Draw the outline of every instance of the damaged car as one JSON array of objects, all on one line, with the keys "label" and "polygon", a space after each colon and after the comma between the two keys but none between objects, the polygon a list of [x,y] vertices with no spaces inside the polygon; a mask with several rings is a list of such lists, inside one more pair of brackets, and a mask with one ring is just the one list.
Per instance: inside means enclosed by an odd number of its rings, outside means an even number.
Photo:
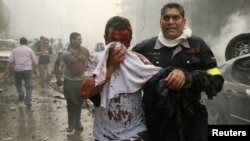
[{"label": "damaged car", "polygon": [[250,33],[243,33],[241,34],[240,34],[232,38],[229,42],[226,48],[225,54],[225,58],[226,60],[230,60],[232,58],[240,56],[245,54],[249,54],[250,52]]},{"label": "damaged car", "polygon": [[224,79],[224,85],[221,91],[217,96],[212,99],[214,100],[206,100],[206,106],[208,110],[209,118],[209,124],[245,124],[250,124],[250,109],[249,111],[250,103],[250,54],[245,54],[240,56],[234,57],[226,62],[220,66]]}]

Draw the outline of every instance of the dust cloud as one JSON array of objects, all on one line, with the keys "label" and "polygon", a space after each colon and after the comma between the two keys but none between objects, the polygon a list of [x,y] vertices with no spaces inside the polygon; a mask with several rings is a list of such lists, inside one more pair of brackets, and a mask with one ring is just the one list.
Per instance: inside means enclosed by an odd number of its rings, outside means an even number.
[{"label": "dust cloud", "polygon": [[231,39],[235,37],[237,35],[244,33],[249,33],[250,31],[249,23],[250,19],[248,16],[244,15],[240,15],[240,13],[238,12],[229,17],[229,20],[227,25],[221,28],[220,33],[219,35],[211,39],[211,44],[210,44],[215,55],[216,56],[217,56],[218,63],[226,62],[225,61],[225,56],[224,58],[226,47]]},{"label": "dust cloud", "polygon": [[[131,45],[133,45],[147,38],[157,36],[160,30],[160,11],[163,5],[172,0],[149,1],[145,0],[70,0],[3,0],[10,9],[10,18],[11,22],[10,27],[10,32],[13,37],[18,38],[21,36],[25,36],[29,38],[37,38],[42,35],[50,37],[62,38],[68,42],[68,37],[71,32],[76,31],[82,34],[83,38],[83,44],[92,51],[97,43],[103,42],[104,27],[107,20],[111,17],[115,15],[123,16],[129,19],[132,25],[133,31],[133,39]],[[228,43],[232,38],[242,33],[250,32],[249,24],[250,20],[249,15],[250,11],[249,7],[250,1],[248,0],[222,0],[175,0],[178,2],[182,3],[186,12],[187,23],[193,31],[193,34],[203,37],[206,42],[208,43],[218,59],[218,63],[220,64],[225,61],[225,50]]]},{"label": "dust cloud", "polygon": [[[194,35],[201,36],[208,44],[214,52],[219,64],[224,63],[225,61],[225,50],[227,45],[232,38],[240,34],[250,32],[250,25],[248,24],[250,21],[249,15],[250,11],[249,7],[250,1],[248,0],[209,0],[177,0],[174,2],[178,2],[182,4],[185,10],[185,15],[187,19],[187,24],[192,30]],[[124,9],[129,7],[135,10],[131,12],[128,9],[126,13],[120,13],[129,18],[132,22],[137,23],[133,25],[135,33],[133,37],[136,43],[148,38],[158,35],[160,30],[160,11],[163,5],[169,2],[173,2],[170,0],[162,0],[155,2],[153,1],[141,0],[130,2],[133,0],[127,0],[127,5],[124,6]],[[129,3],[136,3],[137,7],[133,8]]]},{"label": "dust cloud", "polygon": [[104,29],[106,22],[110,17],[115,15],[115,8],[112,0],[47,0],[3,0],[9,9],[10,11],[10,33],[11,37],[18,38],[24,36],[30,39],[37,38],[41,36],[51,37],[58,38],[62,38],[66,43],[69,39],[69,34],[72,32],[78,32],[82,35],[83,39],[83,45],[92,50],[97,42],[103,42]]}]

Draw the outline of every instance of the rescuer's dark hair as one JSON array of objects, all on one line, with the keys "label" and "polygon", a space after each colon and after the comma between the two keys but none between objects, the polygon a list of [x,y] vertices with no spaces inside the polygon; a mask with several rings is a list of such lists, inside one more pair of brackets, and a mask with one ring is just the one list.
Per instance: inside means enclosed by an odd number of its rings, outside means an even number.
[{"label": "rescuer's dark hair", "polygon": [[174,2],[170,2],[172,3],[168,3],[163,6],[161,10],[161,17],[162,17],[166,9],[168,9],[175,8],[179,10],[182,17],[184,18],[185,16],[185,11],[182,5],[181,4]]}]

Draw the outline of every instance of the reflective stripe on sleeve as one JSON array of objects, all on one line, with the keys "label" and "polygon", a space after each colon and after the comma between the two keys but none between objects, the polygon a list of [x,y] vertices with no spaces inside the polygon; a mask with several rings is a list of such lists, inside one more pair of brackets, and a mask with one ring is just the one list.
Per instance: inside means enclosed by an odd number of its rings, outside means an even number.
[{"label": "reflective stripe on sleeve", "polygon": [[206,70],[207,73],[211,75],[222,75],[221,71],[216,67],[214,68],[213,68]]}]

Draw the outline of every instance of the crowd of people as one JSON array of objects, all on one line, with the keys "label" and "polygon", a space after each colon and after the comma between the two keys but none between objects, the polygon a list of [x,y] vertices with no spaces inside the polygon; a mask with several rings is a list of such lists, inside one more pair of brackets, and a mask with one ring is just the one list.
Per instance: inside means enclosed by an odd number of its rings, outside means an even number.
[{"label": "crowd of people", "polygon": [[57,43],[56,45],[55,43],[55,39],[42,36],[41,36],[39,40],[35,42],[34,46],[28,46],[33,42],[24,37],[20,38],[19,42],[20,46],[16,48],[12,51],[8,60],[4,74],[5,75],[9,75],[12,68],[14,69],[14,73],[13,74],[15,79],[15,83],[17,90],[19,94],[19,100],[25,99],[25,95],[23,90],[22,89],[22,81],[26,82],[25,83],[26,89],[26,101],[25,103],[29,108],[31,105],[32,83],[33,79],[32,72],[29,72],[33,70],[33,72],[39,79],[39,84],[41,89],[50,88],[49,84],[53,76],[53,71],[54,63],[57,57],[59,50],[63,48],[63,45],[60,38]]},{"label": "crowd of people", "polygon": [[[138,43],[134,47],[130,47],[133,32],[130,22],[127,18],[119,16],[112,17],[107,21],[104,32],[104,36],[105,46],[103,51],[90,53],[88,49],[82,46],[82,38],[80,33],[72,32],[69,37],[69,45],[59,49],[54,40],[41,36],[39,45],[33,53],[27,46],[27,38],[20,38],[21,46],[14,50],[10,56],[8,65],[6,67],[6,73],[7,75],[10,63],[14,63],[14,69],[15,83],[19,96],[19,100],[25,99],[25,104],[31,108],[32,84],[32,69],[35,75],[38,67],[41,88],[47,88],[54,73],[58,86],[63,86],[63,91],[67,104],[68,122],[67,133],[72,133],[75,131],[82,131],[84,124],[80,120],[82,106],[84,99],[89,99],[95,104],[93,130],[93,137],[95,141],[208,141],[208,114],[205,105],[200,101],[202,92],[206,93],[208,98],[212,99],[222,88],[224,80],[218,67],[216,59],[207,43],[200,37],[192,34],[192,30],[186,24],[187,20],[183,6],[178,3],[172,2],[164,5],[161,10],[160,25],[161,31],[156,36]],[[24,80],[26,88],[26,95],[21,88],[21,81]],[[38,60],[33,56],[38,55]]]}]

